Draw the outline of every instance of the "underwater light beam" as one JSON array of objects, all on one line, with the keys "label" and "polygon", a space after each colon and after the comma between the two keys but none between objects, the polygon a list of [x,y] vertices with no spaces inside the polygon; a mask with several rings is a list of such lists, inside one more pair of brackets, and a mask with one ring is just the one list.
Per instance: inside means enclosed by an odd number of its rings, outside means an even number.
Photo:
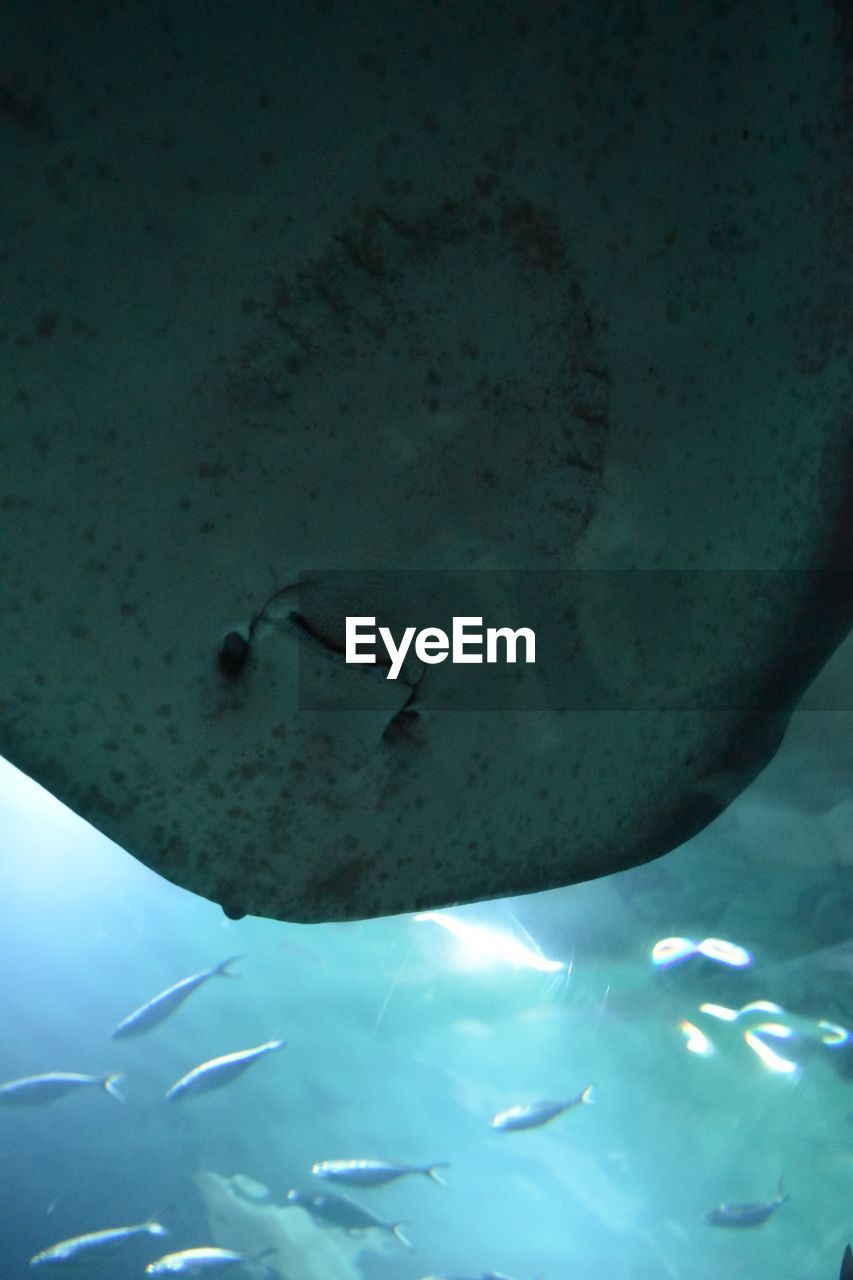
[{"label": "underwater light beam", "polygon": [[464,958],[473,965],[508,964],[515,968],[529,968],[544,972],[554,972],[566,970],[565,962],[547,959],[539,951],[510,935],[488,926],[470,923],[444,912],[428,911],[419,913],[413,917],[415,922],[431,922],[439,925],[453,935],[460,945]]}]

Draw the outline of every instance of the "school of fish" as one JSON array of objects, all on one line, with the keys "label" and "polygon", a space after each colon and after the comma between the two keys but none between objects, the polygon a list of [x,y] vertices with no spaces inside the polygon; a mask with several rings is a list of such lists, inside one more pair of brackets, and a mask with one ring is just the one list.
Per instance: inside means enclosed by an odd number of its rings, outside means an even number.
[{"label": "school of fish", "polygon": [[[30,1257],[31,1268],[53,1270],[96,1262],[113,1255],[135,1239],[168,1237],[169,1229],[153,1217],[137,1224],[104,1228],[52,1243]],[[301,1208],[317,1222],[349,1232],[376,1231],[387,1233],[408,1250],[414,1247],[403,1230],[404,1222],[387,1222],[344,1194],[291,1189],[284,1196],[284,1205]],[[0,1083],[0,1105],[17,1107],[46,1105],[86,1088],[100,1088],[117,1101],[126,1100],[117,1087],[125,1074],[114,1071],[99,1076],[63,1071],[50,1071]],[[420,1175],[442,1186],[448,1186],[438,1170],[450,1167],[448,1162],[415,1165],[364,1157],[316,1160],[310,1173],[319,1180],[362,1190],[381,1187],[404,1177]],[[163,1099],[170,1103],[227,1086],[259,1060],[286,1047],[284,1040],[274,1038],[259,1045],[226,1053],[192,1067],[166,1090]],[[259,1262],[276,1251],[268,1248],[253,1254],[206,1244],[197,1244],[156,1257],[144,1267],[149,1277],[208,1277]],[[177,1011],[186,999],[213,977],[231,977],[229,969],[240,957],[234,956],[179,981],[146,1001],[121,1020],[111,1033],[114,1040],[141,1035],[154,1029]],[[594,1087],[589,1083],[574,1096],[561,1100],[535,1100],[512,1105],[496,1113],[489,1122],[493,1130],[509,1132],[540,1128],[564,1114],[594,1101]],[[761,1227],[789,1198],[780,1179],[776,1195],[761,1203],[722,1203],[708,1212],[704,1221],[711,1226],[740,1229]],[[268,1199],[267,1189],[243,1177],[237,1191],[255,1203]],[[484,1271],[478,1277],[426,1276],[421,1280],[510,1280],[500,1272]],[[853,1253],[849,1244],[843,1255],[839,1280],[853,1280]]]}]

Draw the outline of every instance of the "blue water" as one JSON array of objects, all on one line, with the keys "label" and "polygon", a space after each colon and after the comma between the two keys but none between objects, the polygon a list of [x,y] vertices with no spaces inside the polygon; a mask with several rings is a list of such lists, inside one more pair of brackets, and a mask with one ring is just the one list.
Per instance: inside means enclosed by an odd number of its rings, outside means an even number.
[{"label": "blue water", "polygon": [[[51,1070],[126,1073],[123,1105],[95,1087],[40,1108],[0,1108],[2,1278],[22,1280],[32,1254],[64,1238],[161,1214],[169,1240],[142,1239],[108,1261],[74,1273],[132,1280],[160,1253],[202,1244],[228,1245],[228,1225],[211,1223],[193,1177],[200,1171],[249,1176],[270,1188],[272,1205],[281,1205],[288,1188],[324,1190],[309,1170],[318,1159],[371,1157],[416,1164],[449,1161],[446,1189],[418,1176],[350,1195],[387,1220],[406,1219],[414,1252],[371,1232],[357,1263],[364,1280],[403,1280],[498,1271],[521,1280],[603,1276],[616,1280],[837,1276],[843,1245],[853,1232],[851,1050],[818,1023],[853,1024],[853,945],[850,941],[851,734],[846,718],[803,717],[768,773],[704,834],[660,862],[608,879],[533,897],[456,910],[457,920],[488,927],[563,965],[554,973],[465,953],[456,937],[434,922],[405,917],[349,925],[299,926],[253,918],[229,922],[219,908],[162,881],[6,766],[0,775],[0,946],[3,1002],[0,1081]],[[165,1023],[135,1040],[114,1042],[109,1032],[130,1010],[177,980],[239,952],[234,979],[212,978]],[[276,1037],[288,1042],[222,1090],[171,1105],[162,1097],[170,1084],[198,1063]],[[538,1098],[571,1098],[591,1082],[596,1097],[539,1129],[502,1134],[488,1124],[497,1110]],[[671,936],[724,938],[749,950],[753,963],[736,969],[698,954],[666,969],[651,962],[655,942]],[[760,1228],[738,1231],[709,1226],[704,1215],[718,1203],[770,1200],[782,1174],[790,1197]],[[311,1257],[287,1268],[273,1256],[242,1275],[314,1280]],[[773,1000],[785,1013],[743,1014],[730,1023],[699,1010],[704,1001],[735,1010],[754,1000]],[[774,1066],[751,1047],[744,1032],[764,1021],[787,1026],[793,1034],[758,1037],[778,1055]],[[707,1035],[710,1052],[690,1052],[684,1019]]]}]

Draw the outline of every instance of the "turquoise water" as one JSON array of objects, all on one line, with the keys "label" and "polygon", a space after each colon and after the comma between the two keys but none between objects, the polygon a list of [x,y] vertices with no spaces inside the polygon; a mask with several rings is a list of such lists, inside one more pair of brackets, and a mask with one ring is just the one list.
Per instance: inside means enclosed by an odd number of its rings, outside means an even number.
[{"label": "turquoise water", "polygon": [[[844,866],[853,814],[845,764],[852,756],[848,718],[802,714],[772,768],[709,830],[662,861],[612,878],[528,898],[457,909],[448,918],[481,929],[462,939],[435,921],[401,917],[348,925],[298,926],[260,919],[226,920],[218,908],[159,879],[6,766],[0,787],[3,828],[0,910],[4,1009],[0,1080],[48,1071],[125,1072],[123,1105],[95,1087],[38,1108],[0,1108],[3,1280],[30,1276],[29,1257],[60,1239],[161,1214],[170,1238],[137,1240],[112,1259],[74,1272],[130,1280],[161,1253],[211,1243],[253,1251],[278,1238],[279,1252],[232,1274],[304,1280],[401,1280],[498,1272],[523,1280],[605,1275],[613,1279],[836,1276],[851,1222],[852,1052],[842,1039],[853,1018],[850,874]],[[412,1251],[381,1231],[353,1237],[282,1206],[289,1188],[344,1192],[386,1221],[406,1220]],[[163,1024],[134,1040],[113,1041],[110,1030],[130,1011],[177,980],[239,953],[233,979],[212,978]],[[360,1157],[423,1165],[447,1160],[446,1188],[418,1175],[362,1191],[322,1183],[310,1173],[315,1161]],[[275,1037],[288,1041],[221,1090],[169,1104],[164,1091],[194,1065]],[[495,1112],[541,1098],[573,1098],[590,1083],[595,1097],[538,1128],[504,1133],[489,1125]],[[671,937],[723,939],[746,949],[753,961],[737,968],[698,953],[666,968],[652,962],[655,943]],[[788,1197],[760,1227],[738,1230],[708,1225],[704,1215],[722,1202],[771,1201],[782,1175]],[[229,1183],[197,1180],[204,1170],[226,1179],[241,1174],[269,1188],[269,1202],[253,1205]],[[781,1010],[731,1013],[755,1001],[773,1001]]]}]

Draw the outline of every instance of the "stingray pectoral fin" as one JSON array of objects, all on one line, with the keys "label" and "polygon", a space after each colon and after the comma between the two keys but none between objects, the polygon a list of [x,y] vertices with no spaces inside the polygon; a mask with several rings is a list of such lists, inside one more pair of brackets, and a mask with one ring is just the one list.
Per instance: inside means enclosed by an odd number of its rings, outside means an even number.
[{"label": "stingray pectoral fin", "polygon": [[[146,866],[227,912],[310,922],[391,915],[545,890],[634,866],[671,850],[704,827],[770,759],[790,709],[851,625],[853,467],[846,372],[853,257],[849,250],[849,78],[853,33],[844,5],[825,0],[809,30],[809,72],[786,97],[765,71],[764,51],[790,44],[788,6],[763,5],[761,39],[739,39],[731,4],[704,5],[698,40],[693,5],[644,5],[641,22],[612,23],[610,4],[531,5],[511,0],[506,22],[482,23],[479,5],[437,6],[429,72],[405,19],[385,24],[382,52],[394,76],[352,74],[362,5],[303,5],[322,56],[306,97],[304,63],[286,28],[291,5],[269,5],[270,23],[245,23],[240,5],[218,6],[218,37],[237,70],[228,103],[175,72],[169,92],[193,97],[193,117],[147,195],[169,216],[136,216],[133,177],[153,173],[145,129],[118,148],[114,120],[162,117],[163,84],[140,74],[122,23],[105,32],[96,65],[75,5],[51,5],[51,43],[3,41],[3,82],[49,86],[55,121],[77,120],[77,85],[96,78],[111,110],[87,113],[79,153],[114,160],[116,181],[93,184],[81,164],[48,183],[32,149],[54,145],[48,121],[4,119],[0,143],[10,183],[2,253],[23,268],[0,297],[4,396],[0,427],[0,753]],[[496,628],[532,626],[528,602],[543,613],[532,671],[518,662],[496,698],[476,695],[473,666],[406,658],[397,680],[380,664],[349,664],[341,650],[346,617],[373,616],[395,636],[441,624],[429,605],[432,575],[467,575],[458,611]],[[279,100],[305,103],[291,123],[268,112],[269,155],[288,152],[288,165],[242,166],[239,198],[214,176],[257,130],[257,82],[274,74]],[[594,90],[566,94],[566,62],[552,51],[573,49]],[[150,35],[155,64],[173,60],[166,23]],[[345,85],[346,102],[328,146],[324,111]],[[174,263],[186,264],[193,305],[176,304]],[[404,175],[417,97],[417,183]],[[695,103],[725,103],[719,128],[700,123]],[[525,58],[506,35],[523,16]],[[56,78],[51,49],[61,47],[68,74]]]}]

